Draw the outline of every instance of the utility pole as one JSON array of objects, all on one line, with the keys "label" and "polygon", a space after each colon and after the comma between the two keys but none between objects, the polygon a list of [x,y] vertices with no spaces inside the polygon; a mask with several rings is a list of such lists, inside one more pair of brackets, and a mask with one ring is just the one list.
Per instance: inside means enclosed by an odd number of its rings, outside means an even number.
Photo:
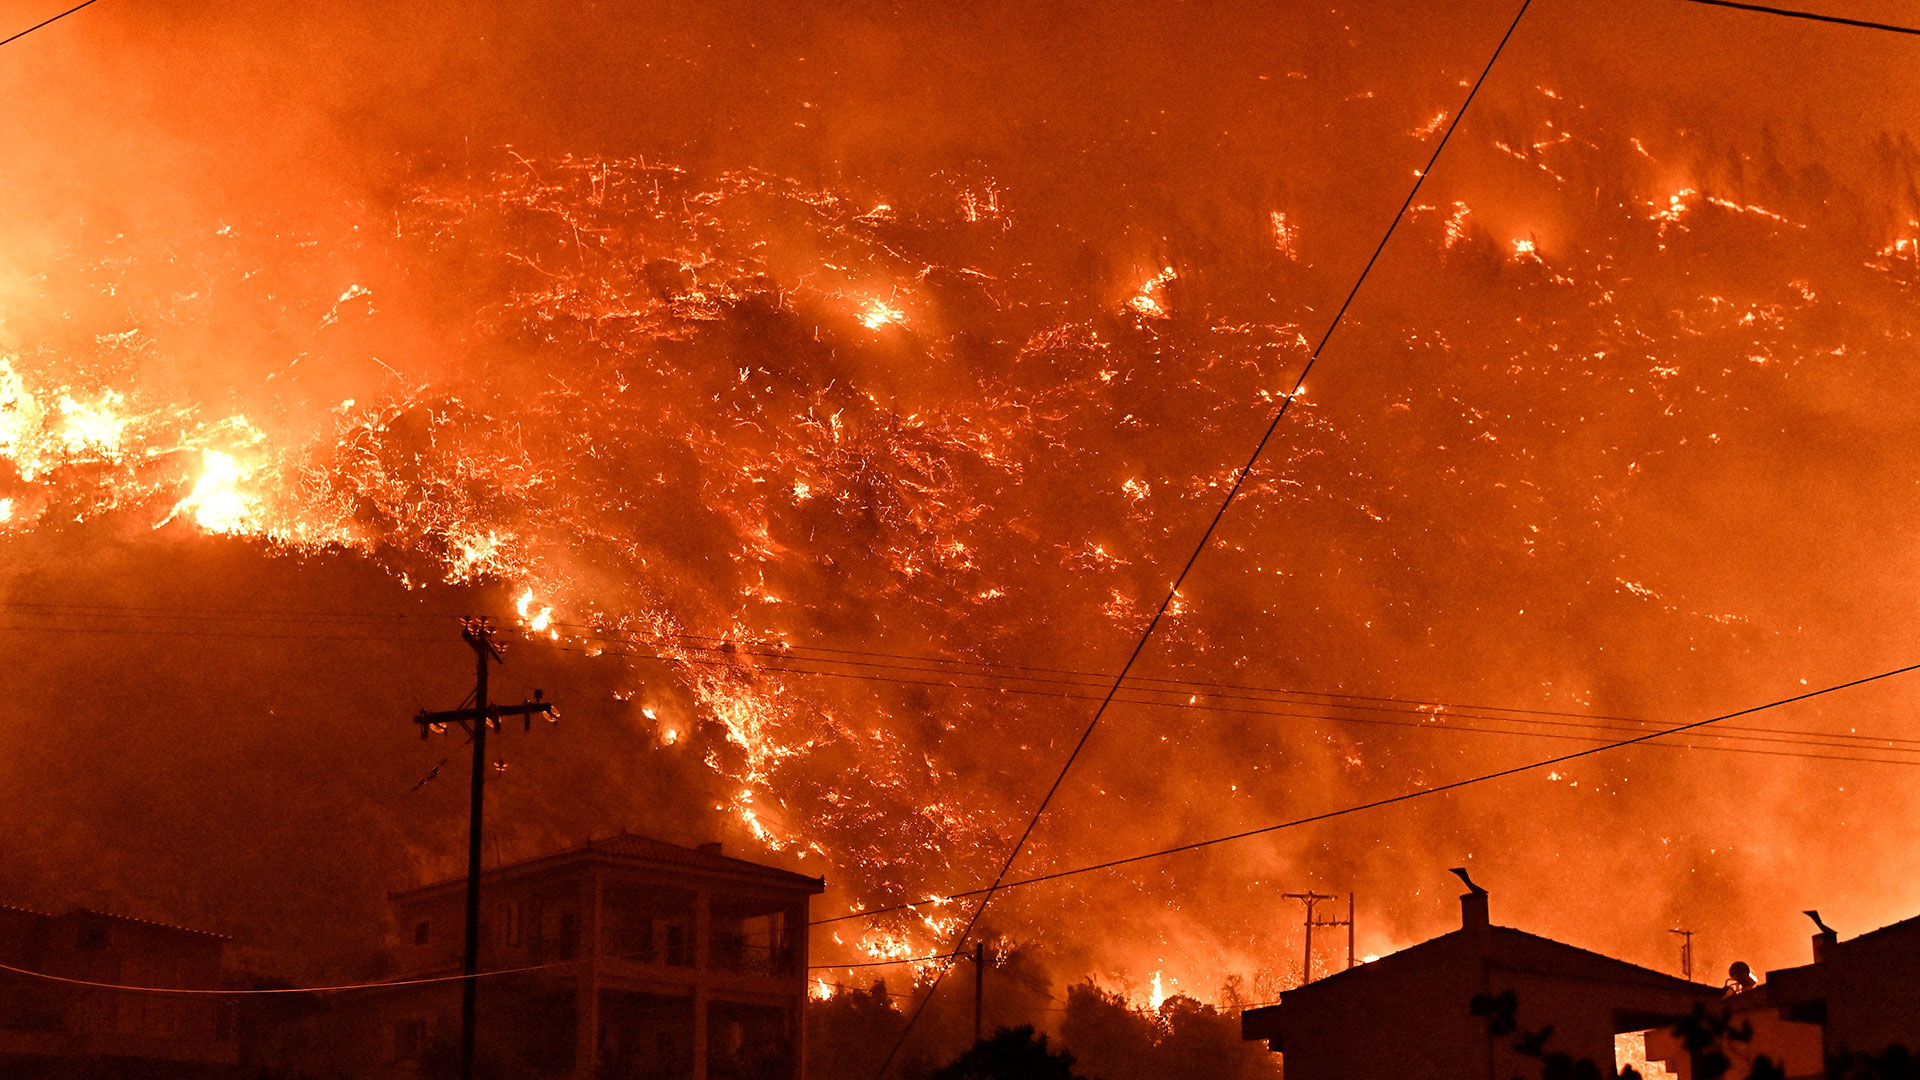
[{"label": "utility pole", "polygon": [[984,963],[984,942],[976,942],[974,957],[974,1034],[976,1044],[980,1042],[983,1035]]},{"label": "utility pole", "polygon": [[1310,892],[1283,894],[1283,898],[1301,900],[1305,906],[1305,940],[1303,957],[1302,986],[1312,981],[1312,950],[1313,928],[1320,924],[1313,917],[1315,905],[1320,901],[1336,899],[1331,895]]},{"label": "utility pole", "polygon": [[1350,892],[1349,897],[1349,909],[1346,924],[1348,932],[1347,951],[1347,966],[1350,970],[1356,965],[1355,950],[1356,898],[1354,893]]},{"label": "utility pole", "polygon": [[1306,910],[1304,926],[1305,938],[1302,985],[1312,981],[1311,971],[1313,931],[1315,927],[1337,928],[1343,927],[1347,928],[1347,969],[1356,966],[1355,947],[1355,896],[1350,892],[1347,917],[1343,919],[1335,918],[1315,919],[1314,914],[1315,905],[1321,901],[1336,900],[1337,896],[1307,892],[1283,894],[1283,898],[1300,900],[1305,904]]},{"label": "utility pole", "polygon": [[1671,929],[1668,933],[1682,936],[1683,942],[1681,949],[1681,964],[1684,978],[1690,981],[1692,977],[1692,939],[1694,932],[1688,929]]},{"label": "utility pole", "polygon": [[423,739],[448,725],[457,725],[471,736],[472,754],[464,948],[460,1080],[473,1080],[476,1018],[481,876],[482,872],[484,791],[487,731],[508,716],[523,716],[530,731],[532,715],[545,714],[557,720],[551,705],[540,701],[542,694],[536,689],[533,701],[511,706],[490,706],[488,696],[489,663],[504,663],[500,646],[493,641],[493,626],[485,617],[463,618],[461,635],[476,655],[476,679],[473,708],[435,712],[421,711],[414,718]]}]

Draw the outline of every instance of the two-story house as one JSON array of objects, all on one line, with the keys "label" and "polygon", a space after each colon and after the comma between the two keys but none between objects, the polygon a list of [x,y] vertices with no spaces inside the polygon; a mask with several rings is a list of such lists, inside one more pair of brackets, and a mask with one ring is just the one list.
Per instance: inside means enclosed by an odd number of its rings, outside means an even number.
[{"label": "two-story house", "polygon": [[58,979],[0,971],[0,1074],[9,1077],[164,1077],[168,1080],[228,1076],[238,1059],[231,1002],[219,995],[152,993],[113,989],[118,986],[213,990],[222,988],[224,936],[81,908],[59,915],[0,904],[0,964]]},{"label": "two-story house", "polygon": [[[824,890],[823,880],[723,855],[718,844],[685,847],[629,833],[503,867],[484,875],[476,1056],[483,1073],[532,1077],[641,1078],[648,1080],[799,1080],[802,1068],[809,898]],[[367,997],[357,1039],[363,1075],[400,1077],[432,1074],[454,1055],[459,1031],[460,982],[448,979],[386,988]],[[390,896],[397,932],[398,982],[458,975],[464,948],[465,879],[459,877]]]}]

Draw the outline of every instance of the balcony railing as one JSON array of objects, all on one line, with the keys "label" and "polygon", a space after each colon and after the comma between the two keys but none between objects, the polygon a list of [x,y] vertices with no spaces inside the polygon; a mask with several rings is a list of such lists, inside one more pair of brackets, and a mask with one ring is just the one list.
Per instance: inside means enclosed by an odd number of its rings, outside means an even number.
[{"label": "balcony railing", "polygon": [[798,970],[793,950],[780,943],[769,943],[764,935],[717,936],[712,943],[710,954],[710,966],[716,970],[773,975],[793,974]]},{"label": "balcony railing", "polygon": [[621,960],[636,963],[680,967],[692,967],[695,962],[695,949],[691,934],[677,940],[664,935],[656,935],[652,928],[631,928],[609,927],[602,931],[600,956],[605,959]]}]

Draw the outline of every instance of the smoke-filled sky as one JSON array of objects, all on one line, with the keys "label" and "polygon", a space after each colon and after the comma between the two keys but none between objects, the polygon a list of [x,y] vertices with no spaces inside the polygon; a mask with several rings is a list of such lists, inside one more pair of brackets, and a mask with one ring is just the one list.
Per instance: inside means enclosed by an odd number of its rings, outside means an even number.
[{"label": "smoke-filled sky", "polygon": [[[515,631],[498,696],[542,688],[564,711],[558,728],[508,734],[491,806],[495,858],[513,859],[626,827],[825,875],[824,915],[989,880],[1120,666],[1514,14],[1507,5],[807,5],[208,5],[105,0],[0,51],[0,599],[8,678],[0,703],[0,901],[89,904],[233,932],[250,963],[298,974],[350,964],[384,928],[384,892],[458,870],[466,796],[455,743],[416,738],[413,711],[456,705],[472,675],[454,616],[490,612]],[[1528,14],[1141,660],[1136,684],[1097,729],[1014,876],[1100,861],[1378,799],[1915,663],[1914,285],[1920,273],[1913,45],[1892,36],[1666,2],[1539,1]],[[1359,894],[1361,952],[1388,952],[1454,925],[1452,865],[1472,865],[1503,922],[1670,970],[1674,926],[1695,929],[1699,975],[1805,962],[1806,907],[1850,935],[1915,913],[1913,682],[1890,681],[1693,734],[1238,843],[1007,893],[982,925],[1042,951],[1057,974],[1213,996],[1229,973],[1279,988],[1297,977],[1298,890]],[[956,907],[816,932],[823,961],[929,953],[955,925]],[[60,7],[12,2],[7,28]]]}]

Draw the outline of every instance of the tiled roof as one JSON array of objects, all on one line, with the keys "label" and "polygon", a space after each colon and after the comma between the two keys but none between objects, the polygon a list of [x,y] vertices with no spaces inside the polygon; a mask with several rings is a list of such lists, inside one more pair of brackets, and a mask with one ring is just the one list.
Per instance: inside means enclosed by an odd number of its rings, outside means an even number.
[{"label": "tiled roof", "polygon": [[783,884],[808,887],[817,892],[824,884],[823,880],[707,850],[682,846],[624,831],[610,838],[590,840],[583,850],[730,874],[743,874],[760,877]]},{"label": "tiled roof", "polygon": [[[708,850],[683,846],[628,832],[623,832],[610,837],[590,840],[581,846],[490,869],[487,874],[511,873],[526,867],[546,866],[591,856],[613,857],[738,878],[745,877],[773,885],[816,893],[824,891],[824,880]],[[390,897],[404,896],[446,887],[464,880],[464,875],[410,889],[389,893]]]},{"label": "tiled roof", "polygon": [[67,913],[67,917],[80,916],[89,916],[192,935],[222,940],[231,940],[229,935],[115,913],[85,908],[77,908]]},{"label": "tiled roof", "polygon": [[88,917],[99,918],[157,928],[187,934],[224,940],[232,940],[228,935],[111,912],[88,908],[73,908],[62,914],[58,914],[0,901],[0,910],[10,911],[50,920],[55,919]]},{"label": "tiled roof", "polygon": [[1466,958],[1484,957],[1508,964],[1540,961],[1555,965],[1557,976],[1574,980],[1604,977],[1609,979],[1682,992],[1718,994],[1721,988],[1692,982],[1584,948],[1514,928],[1491,925],[1483,952],[1466,930],[1454,930],[1358,966],[1333,973],[1304,986],[1283,992],[1283,999],[1317,996],[1324,988],[1374,977],[1382,972],[1417,968],[1423,965],[1457,963]]}]

